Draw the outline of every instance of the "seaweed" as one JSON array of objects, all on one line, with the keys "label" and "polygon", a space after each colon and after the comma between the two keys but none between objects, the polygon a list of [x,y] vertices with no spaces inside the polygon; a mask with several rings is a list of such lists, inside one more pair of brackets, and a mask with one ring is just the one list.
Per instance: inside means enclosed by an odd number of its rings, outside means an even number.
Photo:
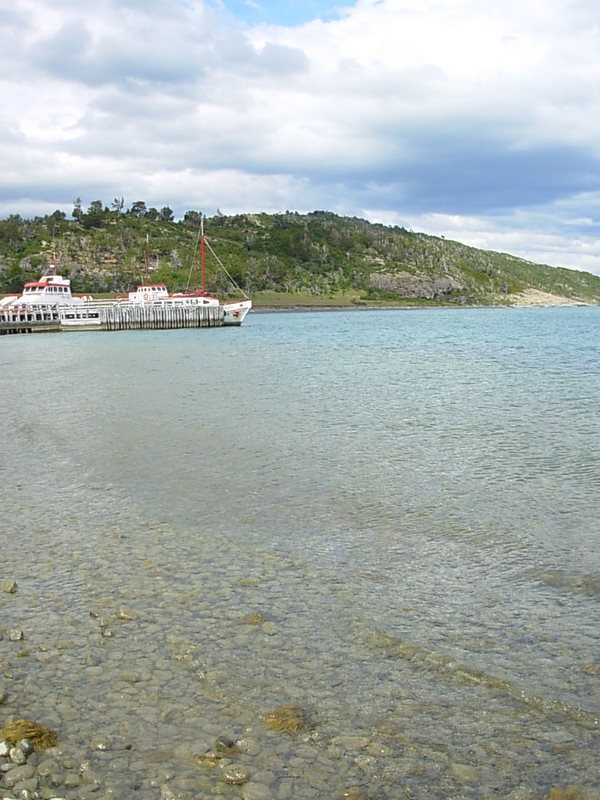
[{"label": "seaweed", "polygon": [[35,750],[43,751],[52,747],[56,746],[58,741],[56,732],[46,728],[34,721],[23,719],[16,719],[11,722],[6,723],[1,732],[2,737],[11,745],[15,745],[23,739],[27,739]]},{"label": "seaweed", "polygon": [[281,732],[290,733],[296,733],[308,730],[313,727],[308,714],[305,710],[295,706],[282,706],[269,713],[262,716],[261,719],[268,727]]}]

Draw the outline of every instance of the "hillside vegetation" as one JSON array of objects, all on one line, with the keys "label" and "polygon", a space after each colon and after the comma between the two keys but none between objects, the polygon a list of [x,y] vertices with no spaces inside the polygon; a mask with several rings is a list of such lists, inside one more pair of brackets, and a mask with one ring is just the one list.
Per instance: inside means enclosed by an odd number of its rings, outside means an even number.
[{"label": "hillside vegetation", "polygon": [[[446,239],[319,211],[308,213],[218,215],[205,219],[205,234],[230,275],[230,279],[207,253],[206,289],[223,297],[236,295],[235,283],[251,296],[257,306],[326,305],[510,305],[524,292],[534,289],[583,303],[600,303],[600,277],[587,273],[535,264],[507,254],[480,250]],[[44,269],[53,264],[72,281],[73,291],[108,295],[131,290],[144,278],[147,247],[152,282],[165,282],[173,292],[196,287],[200,212],[188,211],[183,220],[175,222],[170,208],[149,209],[140,201],[125,212],[122,201],[115,201],[111,211],[96,200],[85,213],[77,202],[71,220],[61,212],[27,221],[16,215],[0,221],[0,293],[19,292],[26,280],[36,279]]]}]

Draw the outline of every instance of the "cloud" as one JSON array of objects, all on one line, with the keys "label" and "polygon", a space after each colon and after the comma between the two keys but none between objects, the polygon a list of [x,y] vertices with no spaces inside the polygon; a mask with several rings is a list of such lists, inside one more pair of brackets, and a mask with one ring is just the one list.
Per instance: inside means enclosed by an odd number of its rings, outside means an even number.
[{"label": "cloud", "polygon": [[71,4],[63,0],[23,0],[16,6],[0,0],[0,95],[4,112],[0,130],[0,213],[45,213],[59,207],[69,211],[74,197],[108,202],[115,196],[173,208],[180,216],[189,208],[226,212],[325,209],[449,235],[486,248],[500,246],[526,258],[548,257],[549,263],[587,268],[600,274],[598,195],[600,191],[600,98],[600,10],[592,0],[553,0],[545,5],[531,0],[360,0],[340,5],[335,18],[316,10],[314,20],[282,25],[266,3],[261,3],[260,22],[234,20],[222,4],[188,0]]}]

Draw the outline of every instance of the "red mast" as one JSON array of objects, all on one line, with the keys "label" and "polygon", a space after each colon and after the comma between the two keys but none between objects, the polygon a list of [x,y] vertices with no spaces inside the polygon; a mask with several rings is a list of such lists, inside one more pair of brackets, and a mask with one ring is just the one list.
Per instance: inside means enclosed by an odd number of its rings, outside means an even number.
[{"label": "red mast", "polygon": [[201,219],[201,257],[202,279],[202,294],[204,295],[206,294],[205,285],[205,244],[203,226],[203,216]]},{"label": "red mast", "polygon": [[146,238],[145,259],[145,281],[147,285],[149,282],[149,258],[148,243],[149,241],[148,234],[146,234]]}]

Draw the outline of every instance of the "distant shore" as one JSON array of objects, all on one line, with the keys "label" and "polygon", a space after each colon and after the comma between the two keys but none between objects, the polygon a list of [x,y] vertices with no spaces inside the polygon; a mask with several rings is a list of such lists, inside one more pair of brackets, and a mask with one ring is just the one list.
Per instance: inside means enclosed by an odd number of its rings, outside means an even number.
[{"label": "distant shore", "polygon": [[535,289],[529,289],[515,296],[517,301],[512,304],[515,307],[553,307],[576,306],[588,306],[594,304],[550,293]]},{"label": "distant shore", "polygon": [[471,308],[484,307],[507,308],[541,308],[564,307],[581,307],[592,306],[596,304],[534,289],[529,289],[525,291],[511,296],[510,301],[506,305],[496,306],[460,306],[452,304],[443,305],[399,304],[334,304],[330,305],[320,304],[284,304],[280,305],[268,303],[261,305],[259,301],[252,310],[256,313],[319,311],[330,311],[351,310],[355,311],[376,310],[414,310],[426,308]]}]

